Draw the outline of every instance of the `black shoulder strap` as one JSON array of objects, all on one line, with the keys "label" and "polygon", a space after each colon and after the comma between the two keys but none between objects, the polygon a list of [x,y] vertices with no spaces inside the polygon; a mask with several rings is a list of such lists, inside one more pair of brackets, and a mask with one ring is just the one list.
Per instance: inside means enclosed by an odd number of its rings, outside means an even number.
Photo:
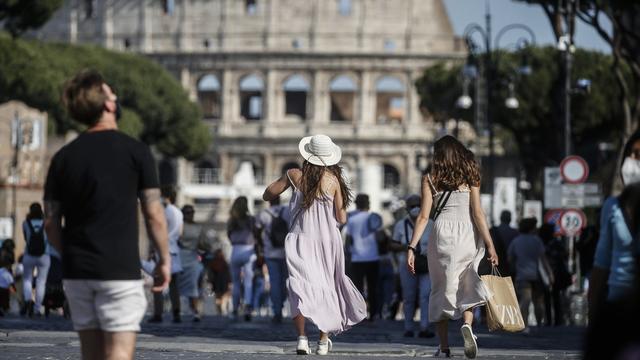
[{"label": "black shoulder strap", "polygon": [[442,211],[446,205],[451,195],[452,191],[445,191],[447,192],[443,193],[438,202],[435,209],[433,217],[433,220],[436,220],[439,215]]}]

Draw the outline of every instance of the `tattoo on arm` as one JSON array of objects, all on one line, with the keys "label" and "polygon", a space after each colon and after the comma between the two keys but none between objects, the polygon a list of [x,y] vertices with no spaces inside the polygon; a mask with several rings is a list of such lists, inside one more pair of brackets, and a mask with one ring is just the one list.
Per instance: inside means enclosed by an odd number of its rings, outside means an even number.
[{"label": "tattoo on arm", "polygon": [[45,201],[45,215],[47,219],[60,221],[58,220],[60,220],[62,216],[61,211],[61,206],[59,202],[55,201]]},{"label": "tattoo on arm", "polygon": [[152,203],[157,201],[160,202],[161,198],[161,194],[160,189],[156,188],[150,188],[152,189],[147,189],[140,191],[138,196],[140,200],[143,205],[148,205]]}]

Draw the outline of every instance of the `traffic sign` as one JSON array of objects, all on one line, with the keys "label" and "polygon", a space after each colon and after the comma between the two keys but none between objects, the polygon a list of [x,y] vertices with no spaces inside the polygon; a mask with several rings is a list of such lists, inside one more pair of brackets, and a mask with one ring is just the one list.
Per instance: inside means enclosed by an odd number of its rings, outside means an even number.
[{"label": "traffic sign", "polygon": [[571,155],[563,159],[560,165],[560,173],[565,183],[572,184],[579,184],[584,182],[588,177],[589,173],[589,169],[588,165],[585,160],[581,157],[575,155]]},{"label": "traffic sign", "polygon": [[563,212],[560,218],[560,226],[563,234],[567,236],[573,236],[579,234],[586,225],[587,220],[585,215],[582,210],[576,209],[568,209]]}]

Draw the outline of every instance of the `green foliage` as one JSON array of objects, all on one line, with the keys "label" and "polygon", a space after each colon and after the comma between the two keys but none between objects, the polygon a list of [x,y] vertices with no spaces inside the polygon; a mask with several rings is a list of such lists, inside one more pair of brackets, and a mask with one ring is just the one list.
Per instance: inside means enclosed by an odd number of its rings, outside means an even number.
[{"label": "green foliage", "polygon": [[[520,160],[530,181],[539,183],[544,166],[557,165],[563,154],[563,125],[560,121],[561,93],[557,86],[561,75],[561,63],[558,51],[551,47],[531,48],[515,53],[497,52],[494,57],[495,66],[493,73],[491,105],[491,116],[497,129],[503,128],[508,131],[517,149]],[[598,143],[606,141],[618,144],[623,132],[623,119],[615,77],[611,69],[613,59],[609,56],[598,52],[579,50],[575,53],[572,84],[579,78],[586,78],[592,81],[591,93],[587,94],[575,93],[572,97],[572,135],[575,152],[590,160],[598,161]],[[454,108],[455,101],[461,93],[461,65],[452,66],[437,65],[426,70],[423,77],[417,83],[423,105],[432,113],[441,113],[444,119],[457,117],[472,122],[473,112],[459,112]],[[508,95],[508,84],[511,79],[515,85],[515,95],[519,101],[519,109],[508,109],[504,104]],[[532,70],[530,75],[518,75],[516,70],[521,64],[525,50]],[[496,136],[500,137],[500,131],[496,131]],[[474,97],[473,91],[469,96]]]},{"label": "green foliage", "polygon": [[64,0],[2,0],[0,3],[0,23],[14,38],[29,29],[36,29],[45,24],[53,14],[62,4]]},{"label": "green foliage", "polygon": [[118,96],[124,111],[121,127],[127,133],[157,147],[163,153],[170,156],[184,156],[190,159],[197,158],[207,151],[210,140],[209,130],[202,122],[199,107],[190,101],[187,94],[173,77],[160,66],[141,56],[110,51],[93,46],[80,46],[14,39],[0,35],[0,102],[11,100],[20,100],[35,108],[48,112],[53,125],[51,129],[61,135],[70,130],[82,130],[79,124],[69,118],[60,100],[64,83],[82,68],[95,68],[103,74]]}]

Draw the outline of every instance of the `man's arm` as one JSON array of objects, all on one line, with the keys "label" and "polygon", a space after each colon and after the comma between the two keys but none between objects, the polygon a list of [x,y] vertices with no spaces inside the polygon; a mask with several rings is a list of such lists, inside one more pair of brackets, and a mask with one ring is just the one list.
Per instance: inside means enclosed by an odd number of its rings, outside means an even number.
[{"label": "man's arm", "polygon": [[47,236],[49,243],[63,256],[62,245],[62,222],[61,205],[58,201],[45,200],[45,217],[44,226]]},{"label": "man's arm", "polygon": [[168,286],[171,278],[170,270],[171,266],[170,261],[167,225],[163,206],[161,202],[161,194],[158,188],[144,189],[140,192],[139,196],[148,234],[152,242],[159,257],[159,261],[154,271],[155,283],[152,289],[155,293],[161,291]]}]

